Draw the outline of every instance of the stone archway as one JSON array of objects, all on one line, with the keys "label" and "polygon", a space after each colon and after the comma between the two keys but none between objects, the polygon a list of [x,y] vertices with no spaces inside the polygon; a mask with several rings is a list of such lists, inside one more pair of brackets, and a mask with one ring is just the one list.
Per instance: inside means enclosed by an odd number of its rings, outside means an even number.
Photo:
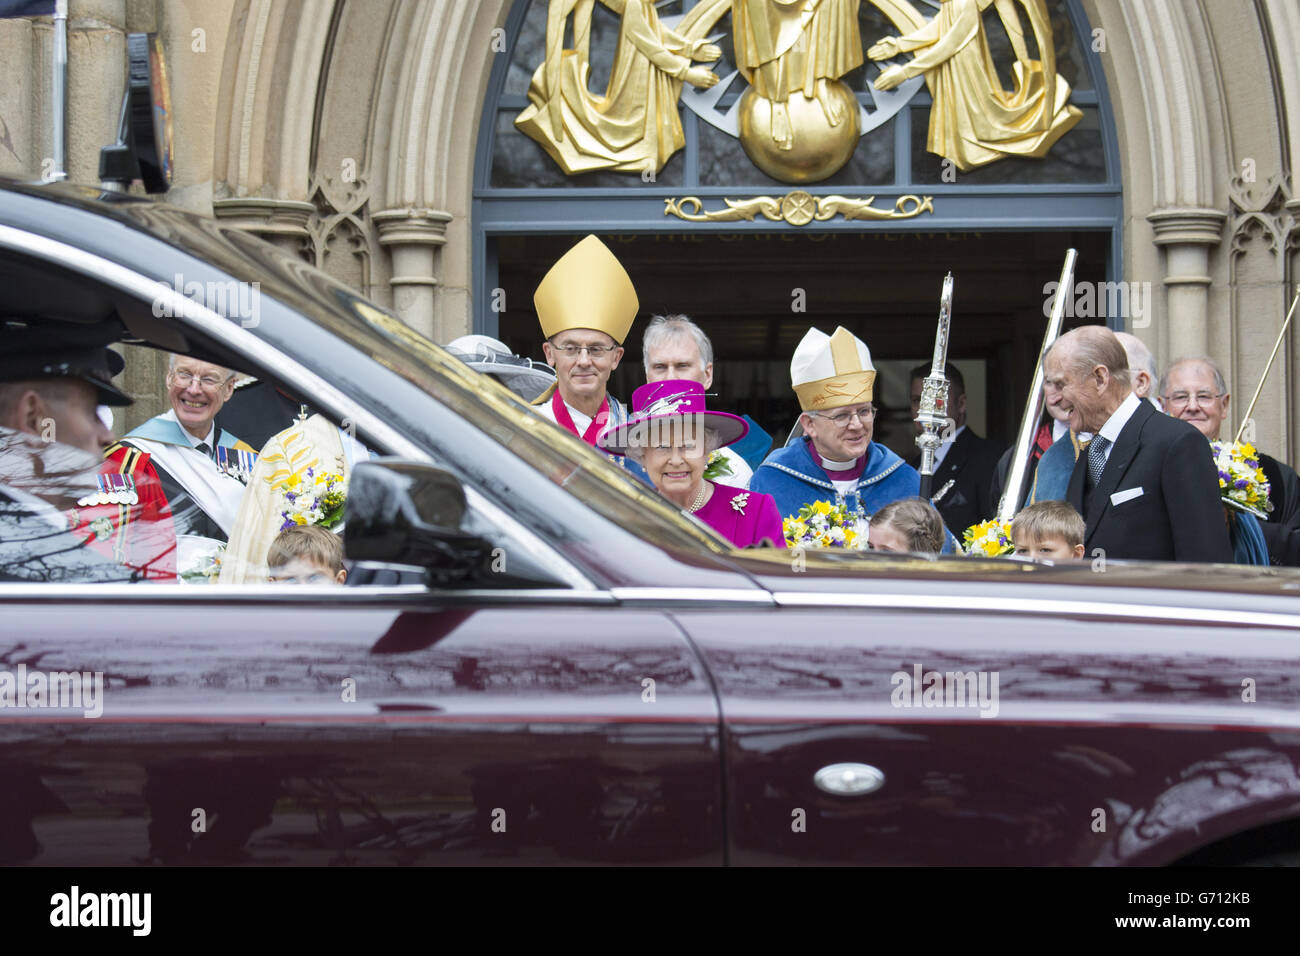
[{"label": "stone archway", "polygon": [[241,0],[233,14],[217,109],[214,172],[214,213],[296,252],[394,310],[414,328],[442,342],[469,328],[470,255],[468,223],[477,122],[507,4],[504,0],[376,0],[362,4],[315,0],[290,5],[270,0]]}]

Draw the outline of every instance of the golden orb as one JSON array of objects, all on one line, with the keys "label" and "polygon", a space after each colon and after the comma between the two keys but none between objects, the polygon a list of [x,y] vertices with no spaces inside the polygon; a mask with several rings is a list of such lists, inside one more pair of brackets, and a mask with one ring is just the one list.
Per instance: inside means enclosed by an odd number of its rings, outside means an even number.
[{"label": "golden orb", "polygon": [[[772,178],[789,183],[810,183],[826,179],[842,168],[851,156],[860,138],[859,105],[851,89],[843,82],[836,80],[818,80],[818,97],[807,98],[800,91],[792,92],[784,106],[788,121],[788,134],[783,137],[780,105],[760,96],[750,87],[742,96],[739,108],[740,141],[747,155],[757,167]],[[832,125],[821,99],[840,114],[838,122]]]}]

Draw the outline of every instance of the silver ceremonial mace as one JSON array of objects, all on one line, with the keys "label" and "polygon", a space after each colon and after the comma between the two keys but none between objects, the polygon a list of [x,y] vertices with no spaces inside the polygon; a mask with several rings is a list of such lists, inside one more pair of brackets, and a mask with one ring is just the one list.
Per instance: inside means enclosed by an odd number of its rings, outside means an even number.
[{"label": "silver ceremonial mace", "polygon": [[945,374],[953,290],[953,277],[950,271],[944,280],[931,370],[929,376],[924,379],[916,422],[921,430],[916,439],[921,455],[920,470],[920,496],[928,501],[931,496],[935,453],[950,432],[954,422],[949,415],[948,398],[949,384]]}]

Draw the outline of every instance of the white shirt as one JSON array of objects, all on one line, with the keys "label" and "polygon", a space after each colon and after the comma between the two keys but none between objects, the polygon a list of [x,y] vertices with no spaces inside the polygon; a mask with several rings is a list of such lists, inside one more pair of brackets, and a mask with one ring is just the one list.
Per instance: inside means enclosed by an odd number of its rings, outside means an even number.
[{"label": "white shirt", "polygon": [[935,452],[934,459],[934,468],[936,473],[944,458],[957,437],[964,431],[966,426],[962,424],[953,434],[953,438],[943,442]]},{"label": "white shirt", "polygon": [[835,480],[832,473],[852,470],[857,466],[858,458],[844,463],[818,456],[821,465],[826,472],[837,492],[842,496],[846,496],[855,490],[860,482],[857,478],[845,481]]},{"label": "white shirt", "polygon": [[[566,402],[564,404],[580,436],[584,435],[594,418],[581,413]],[[533,410],[547,419],[558,424],[553,411],[550,399],[541,404],[532,406]]]},{"label": "white shirt", "polygon": [[1141,401],[1131,390],[1126,398],[1097,433],[1111,442],[1103,450],[1103,458],[1107,461],[1122,430],[1132,416],[1139,408]]},{"label": "white shirt", "polygon": [[1052,439],[1053,443],[1068,433],[1069,429],[1068,421],[1060,421],[1052,419]]},{"label": "white shirt", "polygon": [[[193,448],[197,448],[199,444],[206,443],[210,450],[215,450],[215,421],[210,426],[207,436],[201,439],[197,438],[182,425],[181,426],[182,432]],[[170,414],[173,420],[176,420],[174,409]]]}]

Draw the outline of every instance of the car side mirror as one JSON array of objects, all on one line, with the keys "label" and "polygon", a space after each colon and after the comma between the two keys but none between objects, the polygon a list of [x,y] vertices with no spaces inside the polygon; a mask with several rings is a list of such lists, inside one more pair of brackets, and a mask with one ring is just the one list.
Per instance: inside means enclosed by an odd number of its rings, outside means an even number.
[{"label": "car side mirror", "polygon": [[467,501],[461,482],[452,474],[421,463],[392,459],[358,463],[351,473],[346,504],[344,535],[345,555],[350,561],[412,566],[425,570],[429,585],[446,586],[475,577],[491,549],[490,542],[461,531],[467,511]]}]

